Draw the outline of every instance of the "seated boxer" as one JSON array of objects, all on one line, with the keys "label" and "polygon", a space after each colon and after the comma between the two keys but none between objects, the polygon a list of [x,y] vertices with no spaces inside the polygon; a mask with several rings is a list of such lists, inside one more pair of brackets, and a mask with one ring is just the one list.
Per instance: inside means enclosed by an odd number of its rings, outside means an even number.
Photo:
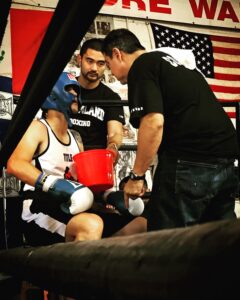
[{"label": "seated boxer", "polygon": [[45,112],[45,119],[33,120],[26,132],[9,159],[7,165],[7,171],[21,180],[24,184],[22,191],[23,203],[22,217],[24,233],[27,244],[33,246],[53,244],[57,242],[87,240],[94,240],[113,235],[132,220],[128,217],[102,212],[97,212],[91,209],[93,202],[93,194],[87,187],[77,182],[65,179],[64,175],[68,169],[70,169],[73,162],[72,157],[78,152],[83,151],[83,147],[80,136],[67,128],[72,125],[69,118],[70,113],[77,113],[80,103],[80,88],[79,84],[74,77],[70,74],[63,72],[53,88],[51,93],[43,103],[42,108]]}]

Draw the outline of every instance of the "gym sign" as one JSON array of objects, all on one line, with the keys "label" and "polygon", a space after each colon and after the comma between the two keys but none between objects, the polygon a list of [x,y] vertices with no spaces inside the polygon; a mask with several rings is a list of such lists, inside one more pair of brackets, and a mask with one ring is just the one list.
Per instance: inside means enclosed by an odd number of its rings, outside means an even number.
[{"label": "gym sign", "polygon": [[20,181],[15,177],[8,174],[6,174],[6,178],[0,177],[0,198],[2,198],[6,196],[9,197],[16,197],[19,195],[20,185]]},{"label": "gym sign", "polygon": [[8,97],[7,99],[6,95],[5,97],[6,93],[0,92],[0,118],[4,118],[11,119],[11,117],[13,114],[12,96]]},{"label": "gym sign", "polygon": [[175,22],[212,26],[236,28],[240,28],[240,0],[234,0],[229,1],[221,0],[150,0],[106,0],[100,12],[100,13],[113,15],[148,19],[153,20]]}]

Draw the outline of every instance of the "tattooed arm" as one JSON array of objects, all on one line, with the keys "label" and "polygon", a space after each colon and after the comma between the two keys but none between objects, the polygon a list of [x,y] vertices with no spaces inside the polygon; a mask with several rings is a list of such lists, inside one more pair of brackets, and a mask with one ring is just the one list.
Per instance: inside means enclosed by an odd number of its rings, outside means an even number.
[{"label": "tattooed arm", "polygon": [[80,132],[75,131],[77,130],[70,129],[70,130],[74,137],[79,147],[80,152],[84,151],[84,149],[82,139],[79,133]]}]

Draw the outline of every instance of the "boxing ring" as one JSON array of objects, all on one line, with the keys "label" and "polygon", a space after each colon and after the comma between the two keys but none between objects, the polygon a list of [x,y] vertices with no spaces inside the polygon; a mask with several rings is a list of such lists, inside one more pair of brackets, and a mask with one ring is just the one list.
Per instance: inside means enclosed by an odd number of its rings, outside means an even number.
[{"label": "boxing ring", "polygon": [[[207,223],[187,228],[172,229],[146,233],[125,237],[110,238],[94,241],[63,243],[35,248],[29,247],[18,247],[0,251],[0,273],[11,277],[13,281],[25,280],[43,289],[52,291],[56,293],[80,299],[130,300],[149,300],[154,299],[171,300],[183,298],[187,300],[208,299],[231,299],[238,294],[238,278],[233,271],[238,269],[240,265],[238,258],[240,250],[240,220]],[[72,1],[70,6],[68,1],[60,0],[47,32],[28,77],[0,152],[0,169],[4,167],[9,157],[32,120],[77,46],[103,4],[104,0]],[[12,1],[0,1],[5,17]],[[1,22],[0,37],[4,31],[4,22]],[[79,28],[78,34],[73,33],[72,28]],[[5,288],[0,284],[1,293]]]}]

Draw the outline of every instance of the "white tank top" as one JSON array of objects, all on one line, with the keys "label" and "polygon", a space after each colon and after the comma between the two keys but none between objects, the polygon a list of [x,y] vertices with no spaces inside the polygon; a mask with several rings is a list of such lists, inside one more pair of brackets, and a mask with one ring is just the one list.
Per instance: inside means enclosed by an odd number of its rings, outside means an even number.
[{"label": "white tank top", "polygon": [[[45,151],[41,154],[35,157],[32,162],[34,166],[43,172],[53,175],[59,176],[64,178],[64,174],[67,168],[71,169],[71,166],[73,162],[73,156],[80,152],[78,145],[73,135],[69,129],[68,131],[69,139],[69,143],[65,144],[58,139],[45,119],[38,120],[43,123],[47,127],[48,135],[48,145]],[[23,189],[24,191],[29,190],[35,189],[31,186],[26,184]]]}]

